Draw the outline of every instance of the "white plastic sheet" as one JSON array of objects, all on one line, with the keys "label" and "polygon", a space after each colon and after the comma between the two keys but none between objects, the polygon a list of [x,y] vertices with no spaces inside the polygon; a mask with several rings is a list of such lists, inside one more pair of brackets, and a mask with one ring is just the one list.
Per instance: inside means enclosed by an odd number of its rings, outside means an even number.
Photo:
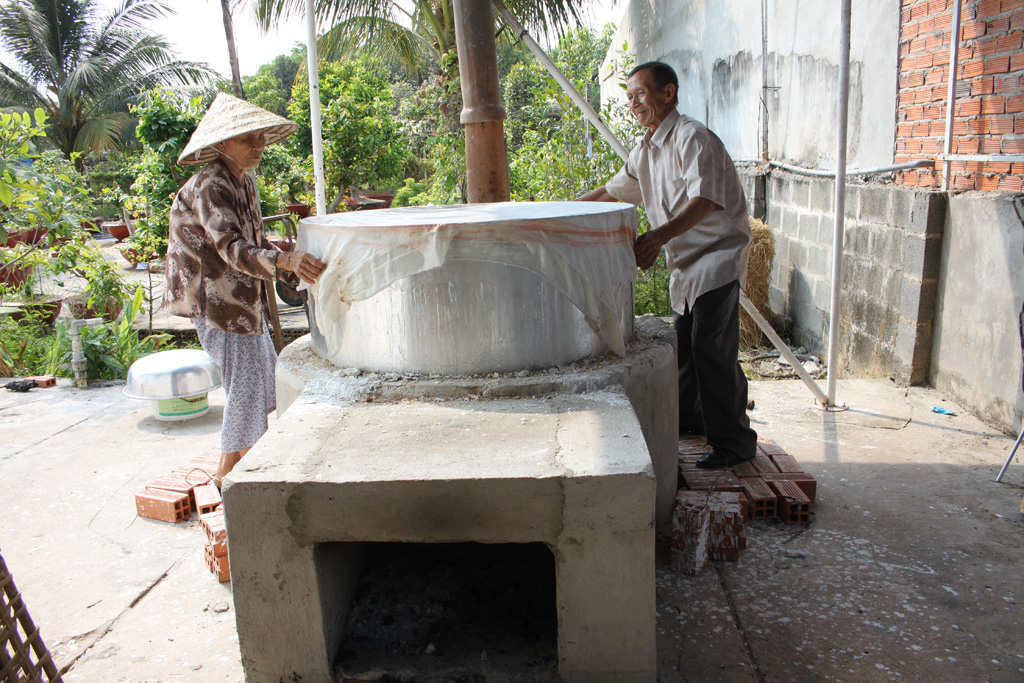
[{"label": "white plastic sheet", "polygon": [[402,278],[442,266],[447,260],[477,260],[517,266],[533,272],[568,298],[613,351],[624,356],[625,346],[616,309],[616,294],[629,287],[637,276],[632,247],[636,234],[636,211],[632,205],[613,203],[569,202],[504,203],[416,207],[342,213],[301,220],[297,247],[321,258],[328,265],[316,284],[308,287],[318,313],[318,322],[333,354],[339,347],[338,327],[324,321],[340,321],[352,302],[367,299]]}]

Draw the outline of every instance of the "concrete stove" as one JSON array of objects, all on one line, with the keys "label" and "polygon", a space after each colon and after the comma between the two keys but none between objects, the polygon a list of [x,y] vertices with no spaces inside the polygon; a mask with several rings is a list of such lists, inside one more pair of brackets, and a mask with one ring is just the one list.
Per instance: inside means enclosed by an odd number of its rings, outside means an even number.
[{"label": "concrete stove", "polygon": [[248,681],[329,681],[368,542],[435,543],[545,543],[555,558],[558,672],[565,681],[654,681],[655,673],[654,523],[667,530],[676,489],[677,451],[674,335],[662,320],[638,319],[633,339],[617,339],[624,354],[585,358],[551,370],[445,376],[411,372],[383,373],[340,367],[324,359],[323,338],[305,337],[286,347],[278,361],[278,421],[275,430],[265,435],[226,480],[224,497],[229,537],[229,553],[240,647]]}]

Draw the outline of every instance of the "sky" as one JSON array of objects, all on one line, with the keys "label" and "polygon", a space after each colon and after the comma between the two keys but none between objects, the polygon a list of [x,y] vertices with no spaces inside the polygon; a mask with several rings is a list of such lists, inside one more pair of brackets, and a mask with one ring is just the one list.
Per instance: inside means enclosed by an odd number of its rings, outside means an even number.
[{"label": "sky", "polygon": [[[153,25],[155,30],[166,36],[183,59],[207,63],[226,78],[230,77],[220,0],[174,0],[170,3],[176,10],[176,15],[162,19]],[[241,73],[245,76],[254,74],[259,66],[272,60],[276,55],[289,52],[296,41],[305,42],[306,31],[304,19],[298,18],[282,23],[267,34],[263,34],[250,17],[250,11],[240,7],[233,12],[234,28]],[[598,27],[609,21],[618,21],[625,10],[627,0],[601,0],[592,3],[593,21],[590,25]],[[111,9],[119,5],[122,0],[99,0],[99,5]]]}]

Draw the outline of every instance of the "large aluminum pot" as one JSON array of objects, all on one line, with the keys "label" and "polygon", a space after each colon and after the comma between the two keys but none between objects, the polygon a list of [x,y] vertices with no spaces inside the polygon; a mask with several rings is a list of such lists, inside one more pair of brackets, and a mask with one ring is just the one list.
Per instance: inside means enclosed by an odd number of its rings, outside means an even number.
[{"label": "large aluminum pot", "polygon": [[[401,278],[368,299],[353,301],[340,320],[325,320],[310,298],[310,329],[315,352],[339,367],[356,367],[368,371],[452,375],[533,370],[560,366],[591,355],[603,355],[610,347],[590,326],[581,311],[552,284],[528,269],[492,260],[457,259],[449,257],[442,266]],[[349,215],[332,226],[311,218],[303,221],[298,246],[317,244],[317,233],[351,229],[361,215],[376,214],[375,220],[387,220],[383,210]],[[633,335],[633,289],[628,281],[612,294],[618,327],[627,342]],[[635,220],[632,207],[606,204],[599,212],[621,211],[623,221]],[[324,334],[329,324],[340,343],[333,353]],[[598,209],[587,206],[584,211],[597,213]],[[590,247],[596,258],[601,256]]]}]

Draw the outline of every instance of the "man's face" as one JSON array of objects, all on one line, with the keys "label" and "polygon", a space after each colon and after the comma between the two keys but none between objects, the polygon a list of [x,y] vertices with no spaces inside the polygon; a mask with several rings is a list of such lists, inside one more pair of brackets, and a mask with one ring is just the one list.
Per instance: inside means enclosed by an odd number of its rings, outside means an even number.
[{"label": "man's face", "polygon": [[627,81],[626,97],[631,111],[640,124],[648,128],[653,132],[674,108],[675,88],[671,83],[660,89],[654,83],[651,78],[649,69],[645,69],[630,77]]},{"label": "man's face", "polygon": [[231,138],[217,145],[223,154],[229,157],[244,170],[248,171],[255,168],[259,163],[266,145],[266,136],[264,132],[258,131]]}]

